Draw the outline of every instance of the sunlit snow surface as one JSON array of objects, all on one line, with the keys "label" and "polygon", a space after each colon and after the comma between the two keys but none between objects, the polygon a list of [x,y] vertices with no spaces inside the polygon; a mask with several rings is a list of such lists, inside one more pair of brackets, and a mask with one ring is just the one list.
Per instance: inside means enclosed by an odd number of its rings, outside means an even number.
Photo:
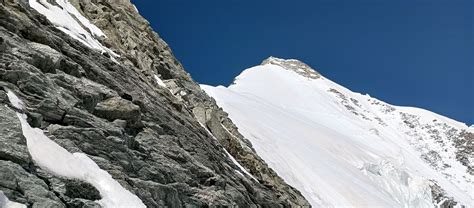
[{"label": "sunlit snow surface", "polygon": [[6,89],[7,95],[8,98],[11,104],[15,107],[20,110],[23,110],[24,108],[24,104],[10,89]]},{"label": "sunlit snow surface", "polygon": [[[234,84],[228,87],[201,86],[226,111],[244,136],[251,141],[258,154],[281,176],[291,185],[300,190],[313,206],[360,207],[433,207],[429,178],[435,180],[449,195],[465,205],[474,206],[474,179],[456,159],[452,148],[443,149],[450,141],[440,145],[430,137],[423,126],[427,123],[442,123],[454,128],[472,131],[466,125],[424,110],[413,108],[392,106],[370,97],[353,92],[323,77],[314,79],[299,75],[295,70],[287,70],[274,64],[266,64],[248,69],[236,78]],[[440,162],[449,163],[449,168],[437,170],[421,158],[422,154],[433,149],[439,150],[441,157]],[[413,117],[418,126],[413,128],[407,127],[406,120]]]},{"label": "sunlit snow surface", "polygon": [[52,0],[56,5],[51,4],[46,0],[29,0],[29,5],[34,9],[43,15],[60,30],[87,46],[91,48],[96,49],[102,52],[106,52],[113,56],[118,57],[114,52],[101,44],[95,37],[106,36],[103,32],[86,18],[67,0]]},{"label": "sunlit snow surface", "polygon": [[[110,174],[103,170],[92,160],[83,153],[70,153],[46,136],[41,129],[31,127],[27,121],[25,114],[17,113],[17,116],[21,124],[23,135],[26,139],[28,150],[32,158],[39,167],[56,175],[68,178],[78,179],[90,183],[100,192],[102,199],[97,202],[106,208],[144,208],[145,206],[139,198],[124,188],[116,181],[112,178]],[[24,104],[11,90],[7,89],[7,95],[10,101],[17,109],[24,109]]]}]

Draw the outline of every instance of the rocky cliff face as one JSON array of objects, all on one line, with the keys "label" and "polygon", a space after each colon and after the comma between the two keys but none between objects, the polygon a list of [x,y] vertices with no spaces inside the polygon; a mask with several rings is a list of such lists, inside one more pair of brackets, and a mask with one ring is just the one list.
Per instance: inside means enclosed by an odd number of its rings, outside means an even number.
[{"label": "rocky cliff face", "polygon": [[[244,139],[230,119],[184,70],[167,45],[150,27],[147,21],[142,18],[128,0],[71,0],[71,4],[87,19],[106,35],[100,38],[83,23],[78,15],[71,15],[107,50],[99,50],[86,44],[87,37],[80,33],[77,37],[66,27],[61,27],[30,6],[33,0],[0,0],[0,195],[5,195],[10,200],[34,207],[100,207],[96,202],[102,195],[91,185],[83,181],[59,176],[37,165],[31,156],[16,113],[25,113],[30,126],[42,129],[49,138],[70,152],[84,153],[125,188],[140,198],[147,207],[214,207],[219,206],[242,207],[309,207],[308,203],[298,191],[288,185],[257,155],[248,141]],[[9,100],[8,90],[17,95],[26,106],[21,110]],[[64,5],[52,0],[39,2],[43,6],[65,10]]]}]

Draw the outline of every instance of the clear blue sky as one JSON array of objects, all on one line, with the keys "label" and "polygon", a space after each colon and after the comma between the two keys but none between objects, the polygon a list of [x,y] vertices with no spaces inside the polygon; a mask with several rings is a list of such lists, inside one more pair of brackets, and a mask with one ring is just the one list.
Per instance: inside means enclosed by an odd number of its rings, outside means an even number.
[{"label": "clear blue sky", "polygon": [[305,62],[330,79],[355,91],[368,94],[392,104],[424,108],[469,124],[474,124],[474,1],[468,0],[309,0],[305,1],[235,0],[132,0],[145,18],[149,20],[152,26],[170,46],[175,54],[195,80],[201,83],[213,85],[228,85],[242,70],[258,64],[270,55],[283,58],[295,58]]}]

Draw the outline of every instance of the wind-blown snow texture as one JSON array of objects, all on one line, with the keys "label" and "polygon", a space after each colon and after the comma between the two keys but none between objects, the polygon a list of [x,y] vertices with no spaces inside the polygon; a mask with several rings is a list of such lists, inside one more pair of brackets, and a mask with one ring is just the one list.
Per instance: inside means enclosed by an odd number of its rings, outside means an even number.
[{"label": "wind-blown snow texture", "polygon": [[[252,142],[258,154],[290,184],[300,190],[313,206],[324,206],[432,207],[444,199],[452,197],[460,205],[474,206],[474,176],[469,171],[469,164],[459,160],[459,153],[469,142],[459,134],[473,134],[473,129],[461,123],[425,110],[416,108],[392,106],[369,96],[353,92],[325,78],[304,64],[296,60],[284,60],[270,57],[262,65],[250,68],[241,73],[232,85],[226,88],[222,86],[214,87],[202,85],[203,89],[214,98],[236,124],[243,135]],[[441,187],[444,197],[438,198],[433,187]],[[472,154],[462,156],[472,163]]]}]

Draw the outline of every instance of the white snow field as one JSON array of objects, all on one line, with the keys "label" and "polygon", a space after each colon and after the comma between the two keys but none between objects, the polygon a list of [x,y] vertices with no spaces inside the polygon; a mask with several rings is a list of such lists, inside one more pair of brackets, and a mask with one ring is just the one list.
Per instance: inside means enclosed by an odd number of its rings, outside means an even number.
[{"label": "white snow field", "polygon": [[102,45],[95,37],[100,37],[105,35],[100,29],[93,24],[86,18],[67,0],[52,0],[58,5],[54,5],[48,2],[48,0],[29,0],[29,5],[34,9],[43,15],[60,30],[82,43],[90,48],[96,49],[102,52],[106,52],[111,55],[112,60],[115,60],[114,57],[118,57],[118,55],[108,48]]},{"label": "white snow field", "polygon": [[[28,151],[35,163],[41,168],[55,175],[73,179],[77,179],[88,182],[96,188],[100,193],[102,199],[97,201],[103,208],[144,208],[146,207],[138,197],[124,188],[107,172],[103,170],[92,160],[83,153],[69,153],[69,152],[47,137],[41,129],[31,127],[27,121],[25,114],[17,113],[18,118],[21,124],[23,135],[26,139]],[[11,90],[7,89],[7,95],[11,104],[20,110],[24,109],[24,104]]]},{"label": "white snow field", "polygon": [[301,191],[314,207],[435,207],[438,202],[434,201],[430,187],[435,183],[445,191],[445,195],[468,207],[474,207],[474,177],[467,172],[467,168],[458,161],[452,135],[463,131],[474,132],[464,124],[422,109],[392,106],[369,96],[353,92],[321,76],[306,65],[294,60],[271,58],[265,64],[247,69],[241,73],[229,87],[201,85],[229,115],[244,136],[251,141],[258,154],[288,183]]}]

